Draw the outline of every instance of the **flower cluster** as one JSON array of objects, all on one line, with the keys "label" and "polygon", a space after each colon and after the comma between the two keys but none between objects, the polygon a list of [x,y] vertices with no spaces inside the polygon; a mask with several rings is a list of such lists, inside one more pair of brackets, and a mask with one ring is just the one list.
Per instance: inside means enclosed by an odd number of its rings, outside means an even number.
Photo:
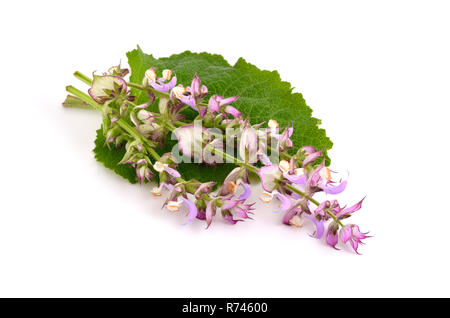
[{"label": "flower cluster", "polygon": [[[293,125],[282,129],[274,119],[252,125],[249,118],[245,118],[233,104],[240,96],[224,97],[213,94],[206,103],[202,101],[210,94],[195,73],[190,86],[177,85],[177,77],[172,70],[162,70],[160,77],[156,69],[151,68],[146,71],[141,85],[127,83],[124,77],[129,72],[118,65],[102,75],[94,75],[89,94],[95,102],[102,105],[104,133],[108,144],[125,145],[126,152],[120,164],[129,164],[135,168],[139,183],[158,181],[159,185],[150,192],[155,196],[167,195],[163,206],[170,212],[187,211],[187,223],[197,219],[204,220],[208,228],[218,213],[231,225],[252,218],[255,203],[247,202],[252,192],[250,185],[250,174],[260,177],[262,191],[258,197],[265,205],[277,199],[283,212],[282,223],[301,228],[305,222],[312,222],[316,230],[310,235],[319,239],[325,236],[326,243],[336,249],[339,240],[344,244],[349,243],[357,254],[358,248],[368,236],[354,224],[343,225],[343,221],[361,208],[364,199],[349,207],[343,206],[335,199],[320,202],[313,198],[318,193],[336,195],[346,190],[347,180],[334,181],[332,172],[325,164],[325,149],[317,149],[312,146],[304,146],[293,152]],[[196,180],[184,180],[177,168],[179,162],[172,152],[159,155],[155,150],[158,145],[163,146],[166,134],[174,132],[178,142],[178,147],[182,155],[200,164],[217,164],[226,161],[236,165],[221,184],[210,182],[202,183]],[[145,104],[136,105],[128,87],[129,85],[146,93],[150,99]],[[185,121],[183,111],[186,107],[196,111],[197,117],[195,121]],[[150,112],[150,104],[158,102],[158,112]],[[226,151],[232,147],[233,153]],[[202,125],[196,124],[199,119]]]}]

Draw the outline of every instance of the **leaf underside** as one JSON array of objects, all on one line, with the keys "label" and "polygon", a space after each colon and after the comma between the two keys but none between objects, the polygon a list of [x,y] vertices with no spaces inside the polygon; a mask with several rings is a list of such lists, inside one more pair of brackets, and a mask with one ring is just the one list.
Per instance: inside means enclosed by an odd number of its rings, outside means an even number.
[{"label": "leaf underside", "polygon": [[[185,86],[189,85],[195,73],[197,73],[203,84],[208,87],[209,92],[226,97],[240,94],[240,98],[232,104],[242,112],[244,116],[248,116],[253,125],[274,118],[283,127],[293,124],[294,132],[291,138],[294,144],[293,153],[302,146],[312,145],[319,149],[331,149],[333,144],[327,136],[324,129],[319,128],[320,120],[312,117],[312,110],[306,103],[301,94],[292,92],[293,88],[290,83],[282,81],[278,72],[261,70],[241,58],[232,67],[222,56],[205,53],[193,53],[188,51],[165,58],[156,59],[151,55],[145,54],[139,47],[127,53],[128,61],[131,71],[130,81],[140,84],[146,70],[153,66],[159,74],[164,69],[170,69],[175,72],[179,82]],[[234,167],[231,163],[212,166],[185,163],[179,165],[178,169],[185,179],[195,178],[200,181],[211,181],[222,182],[227,173]],[[99,142],[101,131],[97,137],[95,153],[97,159],[131,182],[136,182],[134,169],[114,166],[113,162],[118,162],[124,150],[112,148],[103,147],[104,141]],[[136,96],[136,103],[141,104],[148,101],[148,97],[144,92],[133,89],[132,94]],[[174,142],[167,142],[165,149],[159,149],[160,153],[170,150]],[[150,108],[157,109],[157,103],[154,103]],[[327,155],[326,160],[328,165],[330,160]],[[187,113],[187,118],[194,115]],[[209,96],[204,99],[207,102]]]}]

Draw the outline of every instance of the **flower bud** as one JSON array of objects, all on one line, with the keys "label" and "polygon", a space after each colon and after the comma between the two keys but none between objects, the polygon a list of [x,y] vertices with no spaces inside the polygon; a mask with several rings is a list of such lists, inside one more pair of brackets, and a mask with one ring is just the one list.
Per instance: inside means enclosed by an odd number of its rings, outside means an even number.
[{"label": "flower bud", "polygon": [[119,147],[123,145],[123,143],[125,140],[124,136],[121,135],[117,137],[115,141],[116,148],[117,147]]},{"label": "flower bud", "polygon": [[170,99],[161,97],[159,101],[158,107],[159,109],[160,114],[164,114],[168,112],[167,111],[169,103],[169,100]]},{"label": "flower bud", "polygon": [[142,121],[148,120],[149,119],[153,117],[153,115],[148,111],[141,109],[137,114],[137,118]]},{"label": "flower bud", "polygon": [[109,76],[110,75],[122,77],[126,76],[129,73],[129,69],[126,68],[122,69],[120,63],[119,65],[111,67],[108,71]]},{"label": "flower bud", "polygon": [[120,107],[119,109],[119,113],[120,117],[125,117],[127,114],[128,109],[128,105],[127,103],[123,103]]},{"label": "flower bud", "polygon": [[326,240],[327,244],[336,249],[337,249],[336,246],[338,242],[338,236],[337,232],[339,228],[339,224],[335,222],[331,222],[328,227],[327,233],[326,236]]},{"label": "flower bud", "polygon": [[138,127],[138,129],[139,133],[143,135],[145,138],[149,138],[151,135],[159,126],[155,124],[150,125],[148,124],[143,124]]},{"label": "flower bud", "polygon": [[[138,164],[137,168],[136,169],[136,174],[139,182],[141,185],[146,178],[150,183],[152,175],[151,171],[146,164]],[[142,162],[140,159],[138,162]],[[145,160],[144,161],[145,163]]]},{"label": "flower bud", "polygon": [[201,90],[201,94],[203,97],[207,95],[208,95],[208,90],[206,86],[204,85],[202,85]]}]

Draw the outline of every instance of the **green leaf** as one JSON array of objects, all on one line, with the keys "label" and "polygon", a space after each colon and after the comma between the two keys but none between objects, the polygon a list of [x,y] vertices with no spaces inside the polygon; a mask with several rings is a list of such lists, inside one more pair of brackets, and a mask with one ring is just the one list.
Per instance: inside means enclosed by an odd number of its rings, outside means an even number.
[{"label": "green leaf", "polygon": [[118,164],[121,160],[125,154],[125,148],[123,147],[116,148],[113,146],[108,147],[105,143],[105,138],[103,134],[103,129],[101,128],[97,130],[97,136],[95,142],[95,147],[93,151],[95,154],[95,158],[100,162],[106,167],[113,170],[117,174],[128,180],[129,182],[133,184],[138,182],[136,175],[135,169],[129,165],[122,164],[120,165]]},{"label": "green leaf", "polygon": [[[324,129],[319,128],[320,120],[312,116],[312,110],[306,103],[301,94],[292,92],[293,88],[290,83],[282,81],[278,72],[261,70],[241,58],[232,67],[222,56],[205,53],[193,53],[188,51],[165,58],[156,59],[151,55],[145,54],[139,47],[127,53],[128,60],[131,70],[130,82],[140,84],[147,69],[154,66],[159,74],[164,69],[174,70],[179,82],[185,86],[190,85],[193,75],[197,73],[203,84],[207,86],[210,93],[227,97],[241,94],[240,98],[232,105],[237,108],[246,116],[248,116],[253,124],[274,119],[283,127],[294,124],[294,132],[291,138],[294,144],[293,152],[304,145],[312,145],[319,149],[331,149],[332,141],[327,137]],[[229,171],[233,168],[232,164],[209,166],[188,163],[179,165],[178,169],[185,179],[195,178],[200,181],[216,181],[220,183]],[[141,104],[148,101],[148,96],[142,91],[133,89],[132,94],[136,96],[136,103]],[[169,141],[164,149],[157,149],[159,153],[170,150],[171,143]],[[113,167],[115,171],[130,180],[128,173],[122,174],[108,162],[108,167]],[[157,111],[157,102],[150,107]],[[97,160],[109,160],[105,155]],[[119,151],[115,150],[107,153],[111,154]],[[121,159],[117,155],[117,162]],[[327,165],[330,160],[327,156]]]},{"label": "green leaf", "polygon": [[[326,134],[325,130],[318,127],[322,123],[319,119],[312,117],[312,109],[308,106],[300,93],[292,93],[293,88],[290,83],[282,81],[277,71],[262,70],[240,58],[233,67],[221,56],[204,53],[193,53],[188,51],[165,58],[156,59],[151,55],[146,54],[139,48],[127,53],[128,61],[131,68],[131,76],[130,81],[134,83],[141,83],[143,77],[146,70],[151,67],[155,67],[158,73],[165,69],[172,69],[177,74],[178,82],[186,86],[190,84],[192,78],[196,72],[204,85],[208,87],[209,92],[227,97],[240,94],[240,97],[233,105],[250,118],[253,124],[274,119],[283,127],[287,126],[292,122],[294,126],[294,133],[292,137],[294,144],[294,150],[306,145],[312,145],[319,149],[331,149],[333,144]],[[148,100],[145,93],[136,90],[132,92],[136,95],[139,104]]]}]

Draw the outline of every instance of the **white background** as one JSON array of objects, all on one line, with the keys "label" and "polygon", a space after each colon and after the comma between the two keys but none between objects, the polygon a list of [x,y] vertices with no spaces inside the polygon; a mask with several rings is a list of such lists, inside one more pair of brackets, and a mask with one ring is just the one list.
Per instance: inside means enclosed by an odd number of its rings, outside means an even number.
[{"label": "white background", "polygon": [[[0,296],[126,296],[190,297],[409,296],[450,296],[449,251],[450,213],[448,199],[450,47],[450,8],[447,1],[203,1],[28,1],[10,1],[1,3],[1,128]],[[76,69],[89,74],[126,60],[125,52],[135,48],[138,43],[145,52],[161,57],[185,51],[220,53],[232,64],[241,56],[262,69],[275,70],[302,93],[334,143],[331,154],[334,170],[350,171],[349,188],[341,197],[342,202],[354,203],[367,194],[363,208],[352,220],[374,235],[361,250],[362,256],[354,255],[347,247],[338,252],[307,236],[310,229],[297,229],[281,225],[281,215],[274,214],[275,203],[268,208],[258,201],[255,220],[230,226],[219,219],[207,232],[200,220],[183,227],[184,217],[160,209],[163,200],[150,196],[151,186],[131,185],[95,161],[92,152],[95,131],[101,123],[98,112],[61,108],[67,84],[87,88],[71,76]]]}]

